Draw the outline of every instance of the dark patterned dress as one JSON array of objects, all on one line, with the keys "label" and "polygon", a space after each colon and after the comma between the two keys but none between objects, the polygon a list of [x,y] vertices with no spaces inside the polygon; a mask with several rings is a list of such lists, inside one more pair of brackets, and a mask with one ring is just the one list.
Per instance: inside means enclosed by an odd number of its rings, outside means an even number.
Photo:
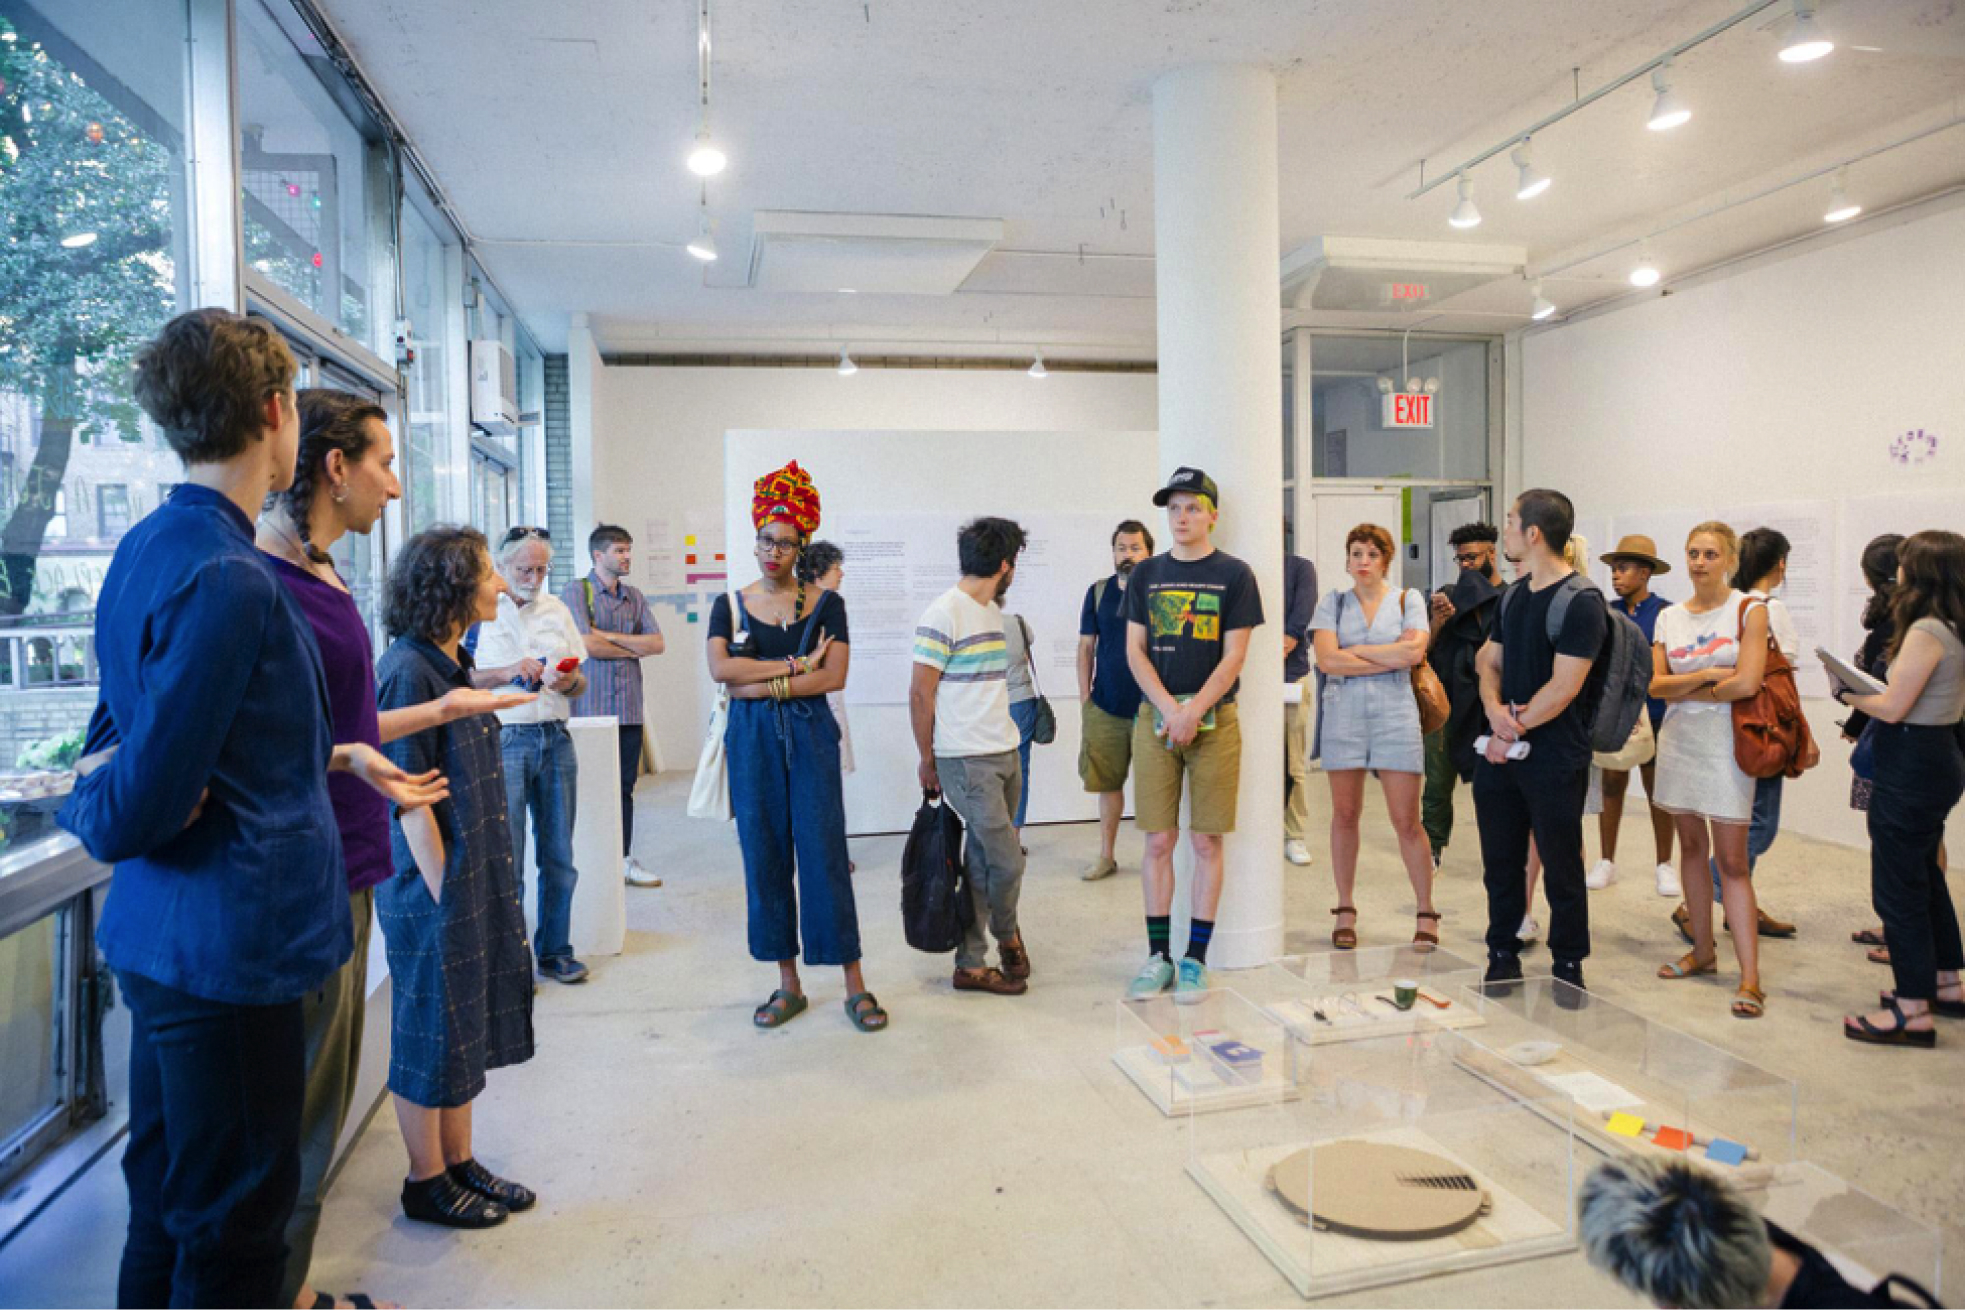
[{"label": "dark patterned dress", "polygon": [[[481,714],[398,739],[382,747],[391,760],[413,774],[439,768],[448,780],[450,797],[433,808],[446,850],[441,896],[434,901],[411,855],[399,815],[391,818],[392,877],[376,888],[376,914],[383,930],[392,982],[392,1043],[389,1090],[422,1107],[465,1106],[484,1089],[486,1070],[527,1061],[534,1052],[532,963],[507,818],[497,719]],[[383,711],[428,703],[469,682],[470,654],[462,666],[425,639],[408,637],[393,643],[378,665],[378,703]]]}]

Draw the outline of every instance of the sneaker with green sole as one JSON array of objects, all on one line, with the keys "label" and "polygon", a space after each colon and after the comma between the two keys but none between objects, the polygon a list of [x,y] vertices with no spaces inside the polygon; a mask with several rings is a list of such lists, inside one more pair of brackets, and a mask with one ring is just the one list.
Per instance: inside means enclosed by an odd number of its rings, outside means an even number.
[{"label": "sneaker with green sole", "polygon": [[1142,999],[1155,996],[1166,990],[1174,978],[1174,966],[1165,956],[1155,953],[1150,955],[1127,988],[1126,999]]}]

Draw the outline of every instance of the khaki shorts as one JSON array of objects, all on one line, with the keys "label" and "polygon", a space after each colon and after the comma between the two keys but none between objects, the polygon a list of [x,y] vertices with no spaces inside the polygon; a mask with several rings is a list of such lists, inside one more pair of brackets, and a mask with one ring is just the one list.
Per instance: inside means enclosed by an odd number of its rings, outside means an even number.
[{"label": "khaki shorts", "polygon": [[1154,731],[1154,709],[1144,701],[1134,726],[1136,826],[1143,832],[1177,831],[1180,826],[1180,805],[1183,774],[1187,776],[1190,807],[1189,831],[1213,836],[1234,832],[1236,822],[1241,746],[1237,707],[1233,702],[1216,706],[1216,729],[1199,733],[1190,745],[1168,749]]},{"label": "khaki shorts", "polygon": [[1131,721],[1108,713],[1088,700],[1082,703],[1081,746],[1078,769],[1087,793],[1113,793],[1123,791],[1132,758],[1134,725]]}]

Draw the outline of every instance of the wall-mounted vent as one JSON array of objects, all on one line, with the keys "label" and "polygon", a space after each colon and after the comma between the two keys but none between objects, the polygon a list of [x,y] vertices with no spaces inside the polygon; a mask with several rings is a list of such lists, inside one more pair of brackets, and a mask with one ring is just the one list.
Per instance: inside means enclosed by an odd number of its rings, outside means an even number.
[{"label": "wall-mounted vent", "polygon": [[754,215],[748,284],[760,290],[776,292],[947,295],[954,294],[1004,235],[1003,220],[928,216],[759,211]]}]

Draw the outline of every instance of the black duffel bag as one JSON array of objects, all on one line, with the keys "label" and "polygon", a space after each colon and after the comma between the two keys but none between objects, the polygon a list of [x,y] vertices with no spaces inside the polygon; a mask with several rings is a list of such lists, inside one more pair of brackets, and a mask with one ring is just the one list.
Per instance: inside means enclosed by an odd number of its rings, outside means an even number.
[{"label": "black duffel bag", "polygon": [[957,949],[966,928],[973,922],[974,911],[961,858],[964,830],[960,819],[939,795],[925,792],[904,847],[902,873],[902,909],[905,937],[910,946],[929,953],[946,953]]}]

